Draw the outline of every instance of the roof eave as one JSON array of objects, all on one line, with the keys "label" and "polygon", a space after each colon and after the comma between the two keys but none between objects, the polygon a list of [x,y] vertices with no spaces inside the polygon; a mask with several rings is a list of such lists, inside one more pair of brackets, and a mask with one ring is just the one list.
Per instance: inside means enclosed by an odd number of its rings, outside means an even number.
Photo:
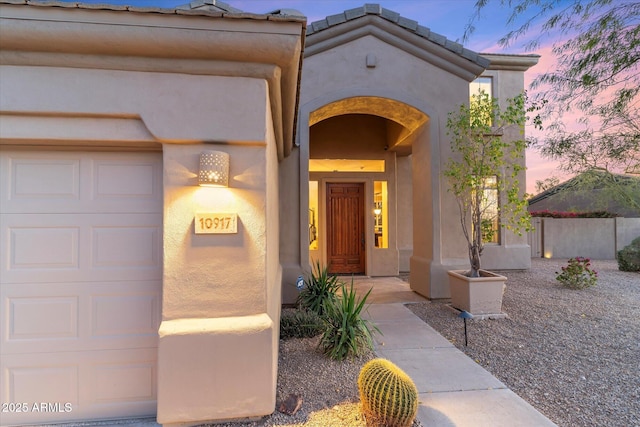
[{"label": "roof eave", "polygon": [[[151,63],[169,58],[178,60],[225,61],[239,64],[236,68],[242,72],[242,62],[259,66],[270,63],[280,71],[262,76],[270,82],[270,92],[279,158],[284,158],[292,149],[294,137],[300,76],[300,68],[306,23],[305,18],[277,15],[227,14],[193,10],[141,9],[116,6],[94,5],[86,7],[78,3],[42,2],[0,0],[3,6],[0,10],[0,50],[7,52],[31,52],[43,55],[71,54],[80,57],[145,58]],[[38,22],[37,26],[25,21]]]},{"label": "roof eave", "polygon": [[489,61],[488,70],[493,70],[526,71],[537,64],[540,58],[540,55],[534,54],[523,55],[517,54],[506,54],[484,53],[478,54]]}]

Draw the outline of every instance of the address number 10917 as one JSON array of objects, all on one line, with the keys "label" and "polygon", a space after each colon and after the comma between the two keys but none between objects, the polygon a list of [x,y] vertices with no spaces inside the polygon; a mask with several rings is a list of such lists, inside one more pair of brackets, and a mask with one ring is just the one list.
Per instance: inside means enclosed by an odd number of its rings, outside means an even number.
[{"label": "address number 10917", "polygon": [[237,233],[237,214],[221,213],[200,213],[195,215],[195,234],[230,234]]}]

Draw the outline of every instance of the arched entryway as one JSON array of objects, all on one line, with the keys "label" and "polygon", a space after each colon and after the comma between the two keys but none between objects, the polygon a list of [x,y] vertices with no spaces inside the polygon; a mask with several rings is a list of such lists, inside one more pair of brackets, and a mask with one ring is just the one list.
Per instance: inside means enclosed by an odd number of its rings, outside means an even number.
[{"label": "arched entryway", "polygon": [[413,210],[412,147],[415,141],[421,138],[428,144],[428,133],[423,133],[429,122],[427,114],[412,105],[390,97],[358,95],[329,101],[309,112],[308,119],[309,124],[306,143],[308,162],[301,161],[308,167],[308,226],[309,243],[308,250],[310,263],[319,262],[334,274],[365,274],[371,276],[397,275],[401,271],[408,271],[413,247]]}]

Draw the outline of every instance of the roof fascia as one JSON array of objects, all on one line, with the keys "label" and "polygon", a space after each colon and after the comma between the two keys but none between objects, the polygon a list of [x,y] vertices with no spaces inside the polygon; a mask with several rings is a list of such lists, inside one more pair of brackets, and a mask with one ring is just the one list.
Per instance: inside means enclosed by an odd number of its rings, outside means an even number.
[{"label": "roof fascia", "polygon": [[[216,16],[187,13],[171,13],[134,12],[123,10],[16,5],[4,3],[0,9],[0,49],[3,53],[20,52],[38,55],[40,59],[60,55],[118,58],[125,63],[132,58],[144,58],[152,65],[166,59],[186,61],[202,61],[236,63],[234,69],[238,76],[256,77],[253,65],[271,65],[272,72],[263,77],[269,81],[270,99],[279,159],[283,159],[291,152],[295,135],[295,125],[298,104],[300,73],[305,30],[305,20],[280,18],[266,19],[229,19],[220,14]],[[20,55],[13,55],[14,60],[20,61]],[[70,63],[62,66],[74,67]]]},{"label": "roof fascia", "polygon": [[491,70],[526,71],[537,64],[540,58],[540,55],[534,54],[526,55],[481,53],[479,55],[489,60],[491,65],[486,69]]},{"label": "roof fascia", "polygon": [[[459,53],[454,52],[431,40],[426,39],[376,15],[367,15],[360,18],[342,23],[312,34],[308,35],[305,48],[305,58],[340,46],[360,38],[371,35],[385,42],[416,57],[468,81],[472,81],[486,69],[482,65],[462,56],[463,50],[461,46],[455,43],[448,43],[449,47],[454,48],[458,47]],[[443,38],[443,43],[447,44],[447,40]]]}]

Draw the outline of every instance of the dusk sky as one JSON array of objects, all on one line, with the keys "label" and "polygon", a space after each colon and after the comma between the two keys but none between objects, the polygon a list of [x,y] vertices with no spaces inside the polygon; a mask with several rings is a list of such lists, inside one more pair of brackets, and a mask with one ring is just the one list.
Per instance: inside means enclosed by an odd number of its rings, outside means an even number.
[{"label": "dusk sky", "polygon": [[[465,27],[471,17],[476,0],[387,0],[385,1],[371,1],[367,3],[379,3],[383,7],[391,10],[455,41],[461,41]],[[507,27],[506,22],[510,11],[499,6],[499,1],[493,1],[483,12],[479,20],[475,22],[476,31],[466,43],[465,47],[478,52],[503,53],[536,53],[542,56],[539,64],[528,71],[525,75],[525,83],[527,87],[531,81],[537,74],[549,69],[553,66],[553,58],[551,54],[552,39],[542,37],[540,48],[532,52],[526,51],[524,47],[526,40],[519,40],[507,49],[498,46],[497,41],[516,25]],[[368,1],[362,0],[224,0],[227,4],[247,12],[258,13],[266,13],[285,8],[296,9],[306,16],[309,23],[322,19],[327,16],[339,13],[349,9],[363,6]],[[527,154],[527,193],[534,193],[536,180],[541,180],[554,175],[565,179],[553,163],[540,157],[536,152],[529,150]],[[84,3],[103,3],[172,8],[187,1],[177,0],[85,0]],[[540,37],[540,32],[533,26],[527,36],[532,37]]]}]

